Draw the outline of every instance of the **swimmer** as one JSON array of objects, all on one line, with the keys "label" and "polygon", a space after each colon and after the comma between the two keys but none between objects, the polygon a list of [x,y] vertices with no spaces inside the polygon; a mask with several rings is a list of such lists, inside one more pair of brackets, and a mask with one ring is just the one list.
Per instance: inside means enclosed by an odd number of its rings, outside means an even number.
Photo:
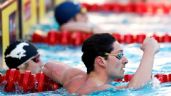
[{"label": "swimmer", "polygon": [[63,87],[67,89],[69,93],[76,93],[81,95],[86,94],[99,90],[104,90],[108,88],[122,89],[123,88],[134,88],[136,89],[141,87],[148,83],[151,80],[152,76],[152,70],[154,59],[155,54],[159,51],[159,45],[157,41],[153,38],[151,37],[152,38],[147,37],[144,41],[141,47],[142,52],[143,50],[143,55],[140,64],[133,77],[130,81],[127,86],[117,86],[119,87],[109,85],[109,82],[112,82],[113,80],[122,79],[124,76],[124,70],[125,66],[128,62],[128,61],[124,54],[124,50],[122,48],[120,44],[111,34],[106,33],[103,33],[99,34],[95,34],[90,37],[86,40],[84,42],[82,46],[82,60],[85,65],[87,69],[87,73],[77,68],[73,68],[68,65],[65,64],[60,62],[49,62],[44,66],[43,71],[46,75],[55,81],[63,85]]},{"label": "swimmer", "polygon": [[7,65],[9,69],[15,68],[19,70],[22,74],[23,73],[27,70],[30,70],[31,72],[31,73],[35,74],[41,71],[42,67],[42,63],[39,57],[40,56],[36,47],[32,44],[28,42],[24,41],[15,41],[15,42],[11,44],[6,48],[5,53],[5,59],[6,65]]},{"label": "swimmer", "polygon": [[88,21],[88,16],[87,18],[86,10],[79,5],[81,4],[77,4],[71,1],[66,1],[56,6],[54,10],[54,16],[57,23],[59,24],[61,32],[62,31],[67,31],[71,32],[75,31],[86,32],[93,32],[95,33],[101,31],[99,32],[103,32],[103,30]]}]

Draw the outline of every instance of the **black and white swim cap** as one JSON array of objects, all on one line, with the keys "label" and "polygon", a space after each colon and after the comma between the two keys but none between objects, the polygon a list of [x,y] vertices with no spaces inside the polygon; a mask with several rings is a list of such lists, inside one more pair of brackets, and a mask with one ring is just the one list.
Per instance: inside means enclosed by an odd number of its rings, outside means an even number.
[{"label": "black and white swim cap", "polygon": [[32,44],[28,42],[24,41],[17,41],[9,45],[5,51],[5,59],[6,65],[10,68],[16,68],[20,65],[26,62],[30,59],[39,54],[38,53],[38,52],[36,47]]}]

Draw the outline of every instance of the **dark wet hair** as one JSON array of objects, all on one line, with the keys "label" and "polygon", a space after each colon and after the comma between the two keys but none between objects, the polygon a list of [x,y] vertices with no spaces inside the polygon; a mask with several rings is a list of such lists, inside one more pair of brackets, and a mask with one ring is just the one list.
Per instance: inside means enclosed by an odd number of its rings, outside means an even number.
[{"label": "dark wet hair", "polygon": [[100,56],[105,57],[105,54],[106,52],[109,53],[113,50],[113,47],[112,46],[115,41],[116,41],[114,37],[111,35],[107,33],[103,33],[101,34],[97,34],[93,35],[86,40],[84,42],[82,48],[83,55],[82,56],[82,60],[87,68],[87,73],[89,74],[90,72],[94,70],[94,61],[97,56]]}]

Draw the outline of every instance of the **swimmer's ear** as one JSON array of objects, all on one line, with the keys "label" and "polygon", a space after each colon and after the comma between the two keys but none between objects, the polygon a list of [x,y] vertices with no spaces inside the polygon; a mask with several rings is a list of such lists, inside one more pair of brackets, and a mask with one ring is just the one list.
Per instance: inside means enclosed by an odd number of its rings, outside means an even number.
[{"label": "swimmer's ear", "polygon": [[97,64],[103,67],[105,67],[105,61],[103,57],[99,56],[98,55],[95,59],[95,64]]}]

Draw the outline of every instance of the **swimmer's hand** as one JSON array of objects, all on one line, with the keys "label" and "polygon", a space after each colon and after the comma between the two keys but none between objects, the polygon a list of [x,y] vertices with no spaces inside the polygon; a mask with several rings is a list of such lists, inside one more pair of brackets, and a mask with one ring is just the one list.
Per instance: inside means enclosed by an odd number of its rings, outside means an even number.
[{"label": "swimmer's hand", "polygon": [[144,41],[141,47],[141,50],[146,51],[153,52],[155,54],[158,52],[160,47],[158,42],[152,37],[147,37]]},{"label": "swimmer's hand", "polygon": [[133,77],[129,83],[127,87],[133,89],[131,88],[135,89],[140,88],[146,84],[151,80],[152,70],[154,62],[154,58],[155,54],[159,51],[159,45],[157,41],[153,38],[147,37],[144,41],[141,47],[142,51],[143,49],[143,54],[142,58],[140,62],[140,64],[135,73]]}]

